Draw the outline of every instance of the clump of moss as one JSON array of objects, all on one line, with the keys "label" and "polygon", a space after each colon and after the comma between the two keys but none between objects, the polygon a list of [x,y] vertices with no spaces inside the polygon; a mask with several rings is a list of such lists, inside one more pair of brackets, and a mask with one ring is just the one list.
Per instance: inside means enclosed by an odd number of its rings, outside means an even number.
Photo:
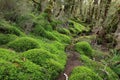
[{"label": "clump of moss", "polygon": [[57,41],[54,41],[54,42],[47,44],[49,43],[44,43],[46,44],[42,45],[42,48],[48,51],[52,54],[56,55],[58,59],[57,61],[62,64],[65,65],[66,63],[66,57],[67,59],[66,55],[65,50],[64,52],[65,47],[66,46],[61,43]]},{"label": "clump of moss", "polygon": [[92,48],[89,43],[85,41],[80,41],[82,42],[79,42],[75,44],[75,50],[81,54],[84,54],[90,57],[94,56],[93,55],[93,51]]},{"label": "clump of moss", "polygon": [[35,25],[37,26],[33,29],[32,33],[36,36],[40,36],[46,38],[50,40],[56,40],[56,37],[49,31],[48,31],[45,29],[40,25]]},{"label": "clump of moss", "polygon": [[39,44],[35,39],[27,37],[21,37],[23,38],[19,38],[9,43],[8,42],[8,47],[18,52],[22,52],[26,51],[30,49],[39,48],[40,47]]},{"label": "clump of moss", "polygon": [[23,53],[22,56],[23,56],[33,62],[37,64],[42,66],[46,65],[46,61],[52,58],[55,59],[56,57],[49,52],[45,50],[41,49],[31,49],[33,50],[29,50]]},{"label": "clump of moss", "polygon": [[11,41],[15,40],[17,37],[16,35],[10,34],[0,34],[0,45],[2,45],[6,44]]},{"label": "clump of moss", "polygon": [[7,49],[0,48],[0,58],[3,59],[7,60],[8,61],[12,61],[14,59],[18,58],[18,57],[15,52]]},{"label": "clump of moss", "polygon": [[63,70],[64,66],[58,62],[58,59],[56,55],[54,55],[47,51],[42,49],[32,49],[34,50],[29,50],[23,53],[22,56],[28,59],[34,63],[43,67],[47,70],[49,75],[51,76],[48,76],[52,79],[50,80],[55,79],[56,75],[57,77],[59,73]]},{"label": "clump of moss", "polygon": [[17,80],[15,79],[22,80],[26,80],[30,79],[35,80],[40,80],[47,79],[45,75],[43,75],[48,73],[46,73],[47,71],[45,69],[31,62],[25,58],[21,57],[20,57],[14,52],[10,50],[4,49],[1,48],[0,51],[0,80],[4,79],[5,80]]},{"label": "clump of moss", "polygon": [[27,60],[26,61],[18,60],[14,60],[14,62],[10,62],[2,59],[0,59],[0,79],[3,80],[1,79],[8,80],[17,80],[15,79],[22,80],[26,80],[30,79],[35,80],[41,80],[45,78],[45,75],[43,73],[45,72],[43,72],[41,67],[35,64],[34,64],[31,62]]},{"label": "clump of moss", "polygon": [[70,77],[70,80],[101,80],[103,79],[99,76],[93,71],[87,67],[81,66],[79,67],[74,68]]}]

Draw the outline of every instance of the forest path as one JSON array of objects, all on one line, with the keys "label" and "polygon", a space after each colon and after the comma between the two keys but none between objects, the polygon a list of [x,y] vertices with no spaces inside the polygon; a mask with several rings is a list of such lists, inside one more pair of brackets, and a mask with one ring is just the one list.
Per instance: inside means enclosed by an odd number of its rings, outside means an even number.
[{"label": "forest path", "polygon": [[[60,73],[60,74],[57,79],[58,80],[69,80],[65,78],[69,77],[73,69],[74,68],[83,64],[80,62],[80,54],[75,51],[73,41],[75,40],[73,39],[71,44],[67,46],[66,50],[67,56],[67,61],[64,71]],[[65,73],[67,76],[67,77],[63,74]]]}]

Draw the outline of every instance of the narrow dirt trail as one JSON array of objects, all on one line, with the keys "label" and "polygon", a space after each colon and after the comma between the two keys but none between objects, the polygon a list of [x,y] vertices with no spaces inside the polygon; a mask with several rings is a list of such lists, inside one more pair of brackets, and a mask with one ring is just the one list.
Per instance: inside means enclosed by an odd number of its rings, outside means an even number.
[{"label": "narrow dirt trail", "polygon": [[66,78],[64,74],[64,73],[67,74],[68,78],[69,77],[73,69],[74,68],[81,65],[80,58],[80,54],[78,53],[74,50],[74,46],[72,44],[70,45],[66,48],[67,57],[67,61],[66,66],[63,73],[62,71],[61,73],[58,77],[57,80],[66,80]]}]

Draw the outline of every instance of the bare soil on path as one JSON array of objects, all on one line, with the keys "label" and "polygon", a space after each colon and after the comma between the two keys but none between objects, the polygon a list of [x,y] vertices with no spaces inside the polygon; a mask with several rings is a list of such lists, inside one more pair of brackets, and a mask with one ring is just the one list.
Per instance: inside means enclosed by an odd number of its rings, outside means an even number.
[{"label": "bare soil on path", "polygon": [[78,53],[74,50],[74,46],[69,45],[66,49],[67,57],[67,61],[64,71],[62,72],[61,73],[58,77],[57,80],[66,80],[66,78],[64,74],[64,73],[67,74],[68,78],[69,77],[73,69],[74,68],[81,65],[80,58],[80,54]]}]

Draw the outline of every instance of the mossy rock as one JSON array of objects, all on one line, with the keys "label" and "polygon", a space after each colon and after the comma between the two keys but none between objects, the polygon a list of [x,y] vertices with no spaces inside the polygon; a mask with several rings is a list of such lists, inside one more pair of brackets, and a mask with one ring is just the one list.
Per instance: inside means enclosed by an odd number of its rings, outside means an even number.
[{"label": "mossy rock", "polygon": [[93,55],[93,50],[89,43],[85,41],[82,41],[75,44],[75,50],[81,54],[84,54],[90,57],[94,56]]},{"label": "mossy rock", "polygon": [[17,28],[13,25],[12,25],[9,23],[5,21],[0,21],[0,33],[7,34],[14,34],[18,36],[24,36],[24,33],[22,32]]},{"label": "mossy rock", "polygon": [[15,40],[17,37],[16,35],[10,34],[0,34],[0,45],[4,45],[11,41]]},{"label": "mossy rock", "polygon": [[30,49],[39,48],[40,46],[38,42],[36,42],[38,41],[32,38],[26,37],[21,37],[23,38],[19,38],[9,43],[8,44],[8,48],[10,48],[18,52],[22,52],[26,51]]},{"label": "mossy rock", "polygon": [[70,79],[71,80],[101,80],[103,79],[99,76],[93,71],[87,67],[82,66],[74,68],[71,74]]}]

